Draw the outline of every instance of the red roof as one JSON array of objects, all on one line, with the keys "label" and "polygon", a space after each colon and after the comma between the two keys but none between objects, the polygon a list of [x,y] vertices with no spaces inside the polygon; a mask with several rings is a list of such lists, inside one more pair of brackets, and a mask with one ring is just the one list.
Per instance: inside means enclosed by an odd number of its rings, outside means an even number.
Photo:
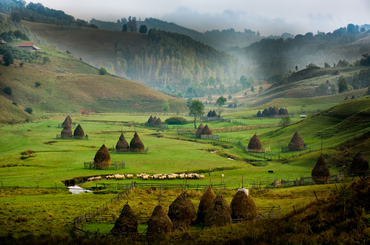
[{"label": "red roof", "polygon": [[31,47],[35,45],[35,43],[23,43],[19,44],[19,47]]},{"label": "red roof", "polygon": [[5,44],[7,43],[3,40],[0,40],[0,44]]}]

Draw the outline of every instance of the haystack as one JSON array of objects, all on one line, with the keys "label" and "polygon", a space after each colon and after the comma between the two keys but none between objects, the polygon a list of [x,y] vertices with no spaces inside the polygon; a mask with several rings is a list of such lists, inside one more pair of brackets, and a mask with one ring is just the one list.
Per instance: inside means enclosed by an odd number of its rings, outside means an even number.
[{"label": "haystack", "polygon": [[329,183],[330,179],[330,172],[326,164],[325,160],[321,155],[318,159],[316,164],[312,171],[311,175],[312,179],[315,183],[318,182],[322,182]]},{"label": "haystack", "polygon": [[103,169],[111,167],[110,166],[111,160],[110,153],[104,143],[99,150],[97,152],[94,158],[94,165],[96,169]]},{"label": "haystack", "polygon": [[282,108],[280,108],[279,111],[279,115],[285,115],[285,110]]},{"label": "haystack", "polygon": [[201,198],[198,208],[196,223],[199,224],[204,223],[204,219],[206,214],[207,209],[208,209],[216,197],[212,189],[209,186]]},{"label": "haystack", "polygon": [[237,108],[237,104],[235,102],[234,107],[235,108]]},{"label": "haystack", "polygon": [[201,138],[201,133],[204,127],[202,123],[198,126],[198,128],[196,132],[196,136],[197,138]]},{"label": "haystack", "polygon": [[344,100],[349,100],[349,97],[347,95]]},{"label": "haystack", "polygon": [[253,199],[249,194],[247,189],[241,188],[240,188],[234,196],[231,202],[230,206],[231,206],[232,213],[231,215],[233,219],[239,219],[237,218],[248,219],[254,219],[258,214],[258,210],[256,205]]},{"label": "haystack", "polygon": [[77,139],[83,139],[85,135],[84,132],[84,131],[79,123],[78,126],[75,128],[74,133],[74,138]]},{"label": "haystack", "polygon": [[61,138],[65,139],[72,138],[72,134],[71,125],[67,124],[65,124],[63,130],[61,132]]},{"label": "haystack", "polygon": [[147,236],[155,235],[157,234],[171,232],[173,228],[173,224],[170,218],[169,218],[161,204],[158,204],[155,208],[152,214],[152,215],[147,222],[148,225],[147,230]]},{"label": "haystack", "polygon": [[182,231],[187,230],[195,223],[197,217],[195,208],[193,204],[189,198],[187,198],[186,193],[182,193],[181,195],[177,197],[175,201],[169,206],[168,216],[171,220],[173,224],[173,230],[178,230]]},{"label": "haystack", "polygon": [[218,195],[214,200],[207,210],[206,213],[204,220],[207,227],[211,227],[215,226],[219,227],[220,226],[224,226],[232,223],[231,217],[231,213],[232,213],[230,208],[226,201],[222,195]]},{"label": "haystack", "polygon": [[142,141],[140,139],[137,133],[138,132],[135,132],[134,136],[130,143],[130,151],[133,152],[144,152],[144,145]]},{"label": "haystack", "polygon": [[200,134],[201,135],[212,135],[212,132],[208,126],[207,124],[202,130]]},{"label": "haystack", "polygon": [[363,175],[369,171],[369,165],[367,160],[361,152],[359,152],[355,157],[352,162],[351,169],[351,173],[355,174],[356,175]]},{"label": "haystack", "polygon": [[285,110],[285,115],[289,115],[288,111],[285,107],[284,112]]},{"label": "haystack", "polygon": [[262,113],[262,117],[268,117],[269,115],[269,113],[267,109],[264,109]]},{"label": "haystack", "polygon": [[262,148],[262,145],[258,136],[255,134],[251,139],[248,145],[248,150],[251,150],[257,152],[261,152]]},{"label": "haystack", "polygon": [[153,118],[151,115],[147,122],[148,124],[152,124]]},{"label": "haystack", "polygon": [[279,109],[275,107],[271,110],[270,117],[278,116],[279,114]]},{"label": "haystack", "polygon": [[298,151],[303,149],[304,143],[304,142],[298,132],[296,132],[293,136],[288,146],[290,152],[291,151]]},{"label": "haystack", "polygon": [[154,125],[157,126],[162,126],[162,122],[160,118],[159,118],[155,121]]},{"label": "haystack", "polygon": [[156,116],[152,119],[151,125],[154,125],[157,119]]},{"label": "haystack", "polygon": [[210,110],[207,115],[207,117],[212,117],[212,111]]},{"label": "haystack", "polygon": [[231,102],[228,106],[228,108],[233,108],[234,106],[233,102],[232,104]]},{"label": "haystack", "polygon": [[130,147],[129,147],[128,143],[125,138],[123,134],[122,132],[116,145],[116,150],[120,152],[128,152]]},{"label": "haystack", "polygon": [[127,236],[133,235],[137,235],[138,233],[138,224],[137,217],[128,204],[125,204],[119,217],[116,221],[114,226],[110,232],[110,233],[117,234],[121,235],[122,233],[126,233]]},{"label": "haystack", "polygon": [[72,120],[70,116],[68,115],[65,119],[63,123],[62,124],[63,127],[66,125],[72,126]]},{"label": "haystack", "polygon": [[216,113],[214,109],[212,112],[212,117],[218,117],[217,113]]},{"label": "haystack", "polygon": [[258,111],[257,113],[257,117],[262,117],[262,115],[261,111]]},{"label": "haystack", "polygon": [[355,99],[355,98],[354,94],[351,98],[351,100]]}]

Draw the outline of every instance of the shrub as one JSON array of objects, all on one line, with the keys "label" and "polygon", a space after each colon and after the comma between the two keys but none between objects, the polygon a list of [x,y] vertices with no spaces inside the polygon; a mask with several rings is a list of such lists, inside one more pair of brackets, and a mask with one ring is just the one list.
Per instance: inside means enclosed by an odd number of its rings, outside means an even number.
[{"label": "shrub", "polygon": [[39,82],[35,82],[36,89],[37,88],[41,86],[41,83]]},{"label": "shrub", "polygon": [[13,105],[18,106],[17,102],[12,102]]},{"label": "shrub", "polygon": [[178,117],[174,116],[176,117],[171,117],[165,120],[165,124],[166,123],[170,125],[172,124],[173,125],[181,125],[186,124],[188,123],[186,119],[181,117]]},{"label": "shrub", "polygon": [[12,95],[12,89],[9,87],[5,87],[3,90],[3,92],[9,95]]},{"label": "shrub", "polygon": [[32,114],[33,110],[34,109],[28,107],[24,109],[26,110],[23,110],[30,114]]},{"label": "shrub", "polygon": [[105,68],[101,67],[99,70],[99,74],[102,75],[106,75],[107,74],[107,70]]}]

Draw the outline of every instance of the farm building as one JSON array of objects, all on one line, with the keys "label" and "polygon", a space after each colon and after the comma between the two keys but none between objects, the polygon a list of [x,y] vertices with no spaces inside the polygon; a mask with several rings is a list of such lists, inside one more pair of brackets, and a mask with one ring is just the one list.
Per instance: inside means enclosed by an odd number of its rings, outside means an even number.
[{"label": "farm building", "polygon": [[41,47],[40,49],[35,43],[22,43],[17,46],[20,48],[25,49],[33,51],[41,51]]}]

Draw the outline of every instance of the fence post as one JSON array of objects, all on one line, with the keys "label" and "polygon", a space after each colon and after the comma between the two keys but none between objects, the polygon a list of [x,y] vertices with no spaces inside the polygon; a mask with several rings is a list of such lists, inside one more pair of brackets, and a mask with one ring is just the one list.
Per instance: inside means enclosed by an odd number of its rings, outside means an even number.
[{"label": "fence post", "polygon": [[55,189],[57,189],[57,185],[55,181]]},{"label": "fence post", "polygon": [[1,180],[1,185],[3,189],[3,182]]},{"label": "fence post", "polygon": [[19,182],[19,188],[20,186],[20,180]]}]

